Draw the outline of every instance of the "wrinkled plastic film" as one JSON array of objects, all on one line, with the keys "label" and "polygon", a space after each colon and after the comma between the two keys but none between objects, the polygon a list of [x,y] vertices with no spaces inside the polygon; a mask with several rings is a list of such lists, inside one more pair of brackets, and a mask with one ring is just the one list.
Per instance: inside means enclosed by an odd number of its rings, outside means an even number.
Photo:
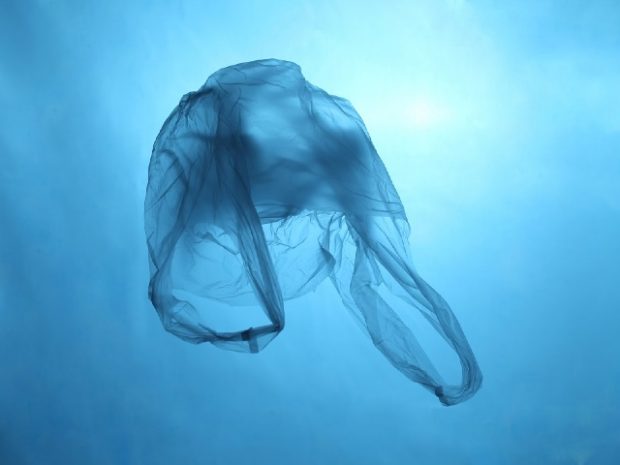
[{"label": "wrinkled plastic film", "polygon": [[[151,271],[149,296],[167,330],[190,343],[210,342],[226,349],[259,352],[285,327],[284,302],[316,288],[325,278],[330,278],[345,303],[368,332],[375,345],[395,367],[413,381],[429,389],[447,406],[470,398],[481,386],[482,376],[468,341],[447,302],[418,275],[411,261],[408,242],[409,228],[403,205],[359,115],[348,101],[331,95],[307,82],[296,64],[277,60],[264,60],[227,67],[213,74],[199,90],[185,95],[164,124],[154,144],[145,203],[145,224]],[[462,365],[462,383],[453,387],[445,384],[408,327],[380,294],[378,288],[388,277],[412,311],[419,311],[455,351]],[[264,310],[266,324],[232,331],[220,331],[207,325],[202,315],[210,311],[188,296],[205,297],[234,307],[254,302]]]}]

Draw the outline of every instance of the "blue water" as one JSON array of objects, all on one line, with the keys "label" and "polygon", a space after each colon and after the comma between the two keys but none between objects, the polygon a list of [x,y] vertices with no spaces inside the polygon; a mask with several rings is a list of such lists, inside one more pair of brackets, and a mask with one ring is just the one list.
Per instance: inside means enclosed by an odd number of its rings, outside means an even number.
[{"label": "blue water", "polygon": [[[125,1],[89,2],[4,0],[0,8],[0,465],[138,464],[377,465],[616,464],[620,458],[620,284],[620,6],[617,2],[485,1],[393,1],[388,4],[347,0],[289,2]],[[480,363],[485,382],[474,398],[449,408],[389,365],[354,321],[329,284],[286,305],[287,328],[260,354],[229,353],[209,345],[191,345],[165,332],[146,294],[149,274],[143,222],[143,204],[151,146],[163,122],[183,93],[199,88],[211,73],[230,64],[271,57],[297,62],[310,82],[349,99],[361,114],[413,225],[411,241],[416,268],[449,301]],[[458,380],[458,362],[426,325],[414,330],[447,379]]]}]

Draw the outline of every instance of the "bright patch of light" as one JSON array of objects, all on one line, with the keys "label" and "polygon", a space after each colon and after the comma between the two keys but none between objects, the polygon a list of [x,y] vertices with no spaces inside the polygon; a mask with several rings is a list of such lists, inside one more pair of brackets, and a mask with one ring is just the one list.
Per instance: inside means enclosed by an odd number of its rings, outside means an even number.
[{"label": "bright patch of light", "polygon": [[418,99],[408,106],[406,113],[406,119],[409,124],[415,128],[420,129],[429,129],[431,128],[447,122],[450,118],[450,113],[447,108],[440,104],[439,103],[424,99]]},{"label": "bright patch of light", "polygon": [[428,97],[413,97],[402,99],[395,96],[391,98],[385,98],[380,101],[356,101],[356,107],[362,116],[365,122],[370,129],[380,130],[384,128],[396,129],[404,131],[430,132],[436,130],[445,130],[447,125],[455,123],[456,115],[452,108],[438,99],[432,99]]}]

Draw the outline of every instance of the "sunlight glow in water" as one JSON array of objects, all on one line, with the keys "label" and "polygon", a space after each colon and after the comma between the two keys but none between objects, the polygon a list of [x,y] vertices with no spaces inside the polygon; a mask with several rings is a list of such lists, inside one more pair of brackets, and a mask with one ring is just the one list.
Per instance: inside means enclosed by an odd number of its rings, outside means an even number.
[{"label": "sunlight glow in water", "polygon": [[405,120],[414,128],[421,129],[429,129],[433,127],[439,126],[447,122],[452,116],[448,108],[435,101],[424,98],[420,98],[415,100],[406,110]]}]

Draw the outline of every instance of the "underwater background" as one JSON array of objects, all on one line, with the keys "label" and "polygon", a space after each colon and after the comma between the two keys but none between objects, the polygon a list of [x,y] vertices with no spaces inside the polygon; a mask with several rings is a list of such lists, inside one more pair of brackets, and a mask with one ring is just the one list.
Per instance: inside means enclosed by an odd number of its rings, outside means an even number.
[{"label": "underwater background", "polygon": [[[620,458],[620,3],[616,1],[324,1],[0,1],[0,422],[0,465],[137,464],[378,465],[617,464]],[[412,227],[411,245],[417,270],[451,303],[485,375],[481,390],[466,403],[447,408],[392,367],[359,329],[328,281],[310,295],[286,303],[287,325],[283,332],[260,354],[229,353],[209,345],[190,345],[165,332],[147,296],[148,264],[143,221],[143,206],[149,154],[161,125],[184,93],[199,88],[215,70],[235,63],[271,57],[297,62],[310,82],[350,100],[361,115],[403,202]],[[431,326],[415,330],[448,378],[458,379],[457,359],[433,339]]]}]

